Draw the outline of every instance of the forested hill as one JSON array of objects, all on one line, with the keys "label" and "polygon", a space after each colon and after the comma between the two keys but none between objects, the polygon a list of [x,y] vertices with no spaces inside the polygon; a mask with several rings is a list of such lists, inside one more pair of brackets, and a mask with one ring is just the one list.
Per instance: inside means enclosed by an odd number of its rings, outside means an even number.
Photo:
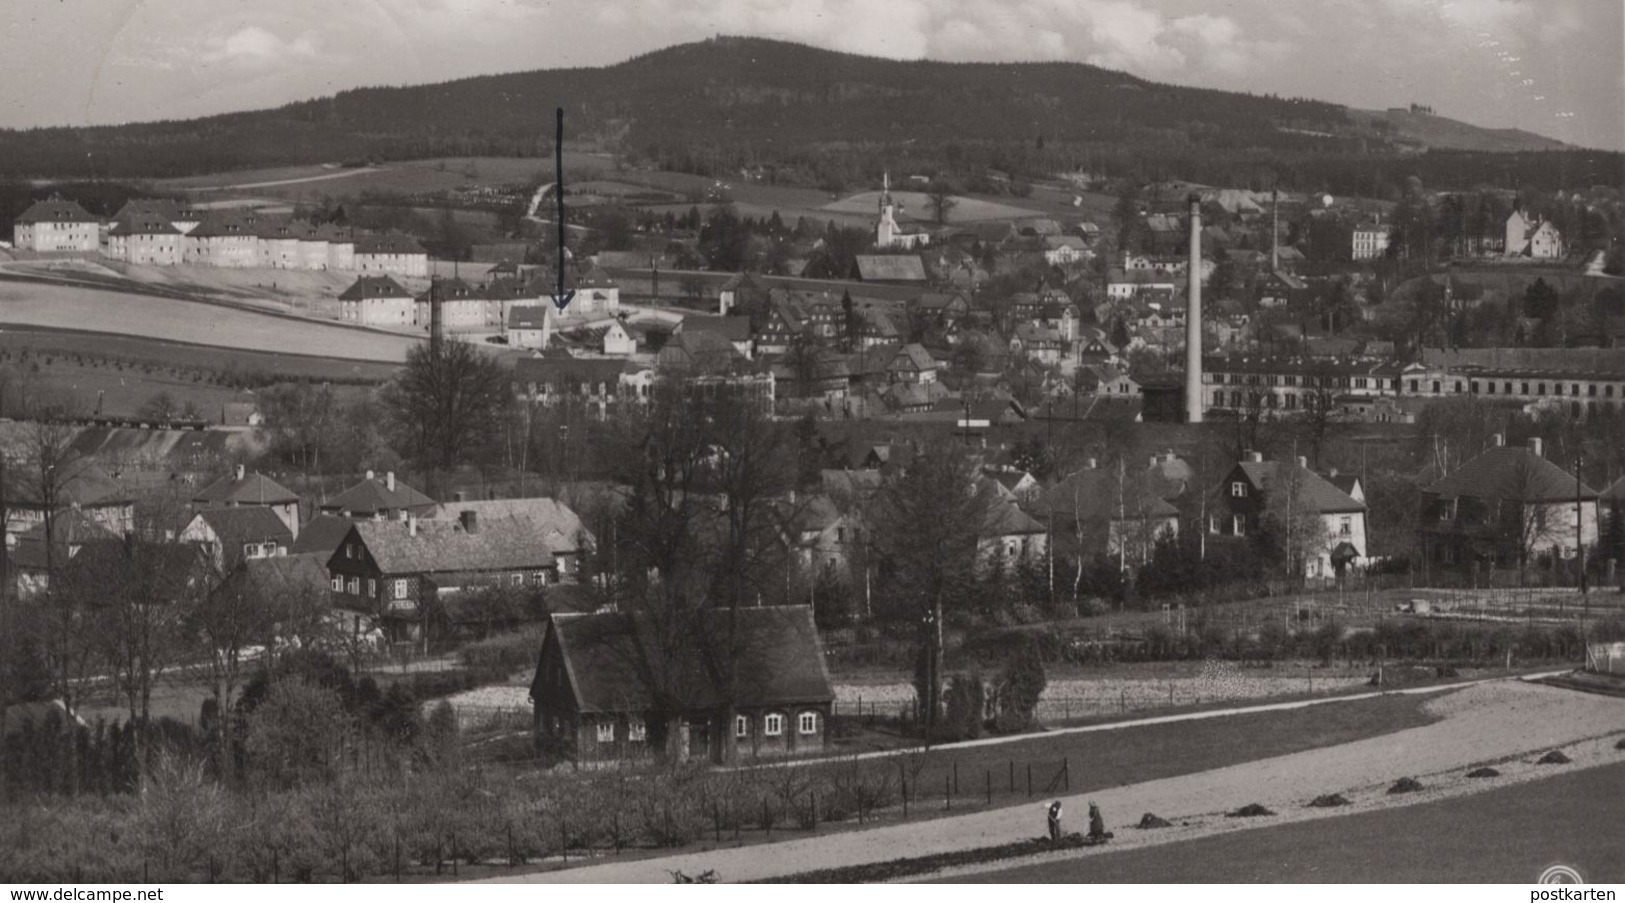
[{"label": "forested hill", "polygon": [[1354,117],[1337,104],[1157,84],[1103,68],[1073,63],[974,64],[884,60],[757,38],[719,38],[672,47],[603,68],[551,70],[478,77],[436,85],[359,89],[275,109],[199,119],[113,126],[0,132],[0,177],[133,178],[304,163],[458,155],[538,155],[550,148],[554,107],[564,107],[569,137],[607,149],[654,153],[670,164],[680,154],[723,154],[728,165],[745,160],[782,164],[795,154],[869,147],[1022,147],[1010,165],[1052,165],[1081,159],[1086,148],[1155,149],[1184,155],[1258,153],[1288,156],[1387,155],[1400,149],[1403,137]]}]

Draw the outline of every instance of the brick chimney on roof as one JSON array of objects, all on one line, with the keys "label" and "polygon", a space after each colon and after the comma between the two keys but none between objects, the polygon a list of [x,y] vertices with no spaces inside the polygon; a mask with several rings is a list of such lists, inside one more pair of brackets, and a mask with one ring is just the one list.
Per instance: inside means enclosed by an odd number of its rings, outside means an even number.
[{"label": "brick chimney on roof", "polygon": [[1539,457],[1543,457],[1543,441],[1541,437],[1531,437],[1528,441],[1528,449],[1535,455]]}]

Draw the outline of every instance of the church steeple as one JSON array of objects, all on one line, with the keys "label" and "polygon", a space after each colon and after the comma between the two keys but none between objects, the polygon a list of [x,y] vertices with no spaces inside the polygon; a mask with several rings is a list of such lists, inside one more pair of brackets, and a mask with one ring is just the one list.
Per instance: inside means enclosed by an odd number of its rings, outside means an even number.
[{"label": "church steeple", "polygon": [[889,171],[883,171],[883,188],[879,202],[880,209],[883,215],[892,205],[892,201],[889,189]]}]

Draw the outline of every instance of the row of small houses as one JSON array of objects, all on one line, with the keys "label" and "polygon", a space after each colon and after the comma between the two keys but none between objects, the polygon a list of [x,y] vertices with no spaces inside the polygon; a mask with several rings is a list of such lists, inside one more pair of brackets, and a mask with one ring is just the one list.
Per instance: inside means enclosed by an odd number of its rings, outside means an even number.
[{"label": "row of small houses", "polygon": [[183,207],[171,201],[131,200],[108,223],[87,212],[75,202],[56,197],[35,203],[14,221],[13,238],[16,249],[40,253],[67,254],[99,254],[111,259],[143,265],[350,271],[425,278],[429,273],[427,252],[414,237],[401,233],[374,233],[240,209],[199,210]]}]

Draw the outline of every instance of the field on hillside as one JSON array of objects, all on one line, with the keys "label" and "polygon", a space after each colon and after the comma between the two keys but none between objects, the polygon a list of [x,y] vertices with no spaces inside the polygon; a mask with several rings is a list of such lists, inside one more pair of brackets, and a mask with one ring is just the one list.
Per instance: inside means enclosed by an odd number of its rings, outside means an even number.
[{"label": "field on hillside", "polygon": [[273,316],[219,305],[154,296],[61,285],[0,283],[0,326],[63,329],[138,336],[174,342],[290,354],[395,363],[404,360],[407,351],[417,340],[368,330],[346,328],[316,321]]},{"label": "field on hillside", "polygon": [[[285,378],[335,381],[340,385],[351,382],[379,383],[393,377],[398,368],[395,364],[300,355],[277,354],[176,343],[141,337],[77,331],[8,327],[0,328],[0,348],[13,354],[25,349],[36,355],[82,359],[80,363],[99,361],[104,372],[122,362],[126,367],[125,373],[145,377],[144,365],[158,365],[160,372],[167,368],[184,371],[197,370],[228,375],[262,373]],[[51,373],[55,365],[42,362],[42,371]],[[182,373],[171,378],[190,379],[190,374]]]},{"label": "field on hillside", "polygon": [[[553,180],[553,160],[550,152],[544,157],[457,157],[387,162],[374,167],[349,169],[318,165],[228,172],[154,181],[151,186],[158,191],[187,191],[196,199],[210,199],[216,194],[243,191],[290,201],[312,201],[326,196],[338,200],[357,197],[368,190],[408,194],[450,191],[465,188],[493,187]],[[605,156],[566,151],[565,158],[567,180],[572,172],[586,176],[611,170],[614,162]]]},{"label": "field on hillside", "polygon": [[[1012,199],[1008,202],[983,199],[970,196],[956,195],[947,220],[951,223],[960,223],[1002,219],[1014,219],[1041,215],[1041,211],[1021,205],[1021,199]],[[880,191],[863,191],[823,205],[819,209],[827,212],[872,215],[878,210]],[[910,215],[922,222],[931,220],[934,214],[927,194],[913,191],[892,191],[893,201],[901,205]]]}]

